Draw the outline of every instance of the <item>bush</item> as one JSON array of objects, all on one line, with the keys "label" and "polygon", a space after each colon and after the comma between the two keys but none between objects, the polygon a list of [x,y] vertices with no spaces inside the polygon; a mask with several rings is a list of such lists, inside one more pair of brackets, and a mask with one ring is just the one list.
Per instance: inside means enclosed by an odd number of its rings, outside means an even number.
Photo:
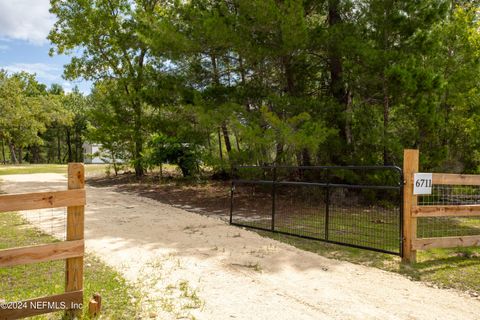
[{"label": "bush", "polygon": [[190,177],[198,174],[200,170],[201,158],[201,147],[191,143],[185,143],[180,141],[176,138],[158,134],[154,134],[149,141],[147,151],[144,158],[148,166],[157,166],[163,164],[173,164],[178,165],[181,170],[184,177]]}]

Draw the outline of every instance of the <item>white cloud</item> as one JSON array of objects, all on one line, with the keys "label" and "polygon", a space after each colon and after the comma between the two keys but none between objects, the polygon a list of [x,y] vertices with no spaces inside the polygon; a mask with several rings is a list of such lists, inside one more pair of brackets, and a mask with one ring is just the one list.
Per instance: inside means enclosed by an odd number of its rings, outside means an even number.
[{"label": "white cloud", "polygon": [[14,64],[3,66],[2,69],[4,69],[11,73],[14,73],[23,71],[36,74],[39,80],[49,82],[62,80],[59,76],[62,72],[62,68],[57,66],[44,63],[14,63]]},{"label": "white cloud", "polygon": [[47,42],[46,36],[48,35],[50,29],[55,21],[55,17],[49,13],[50,4],[48,0],[0,0],[0,38],[15,39],[25,40],[32,43],[40,45]]},{"label": "white cloud", "polygon": [[62,84],[61,82],[61,85],[66,93],[71,93],[73,89],[72,90],[72,86],[71,83],[67,82],[63,82]]}]

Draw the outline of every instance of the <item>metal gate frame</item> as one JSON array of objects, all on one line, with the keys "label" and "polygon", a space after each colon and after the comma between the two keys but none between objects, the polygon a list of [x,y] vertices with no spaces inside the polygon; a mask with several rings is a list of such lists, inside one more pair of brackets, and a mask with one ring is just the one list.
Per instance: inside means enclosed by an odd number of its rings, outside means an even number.
[{"label": "metal gate frame", "polygon": [[[273,180],[255,180],[233,179],[231,183],[230,200],[230,217],[229,222],[231,225],[292,236],[306,239],[313,240],[367,250],[389,254],[403,256],[403,234],[404,222],[403,215],[404,181],[403,170],[397,166],[237,166],[236,169],[272,169],[273,175]],[[335,241],[329,239],[330,195],[330,188],[369,189],[398,190],[399,194],[398,208],[399,210],[399,228],[398,233],[399,239],[398,248],[398,252],[360,245]],[[324,188],[326,193],[325,210],[325,238],[319,238],[292,233],[278,230],[275,228],[276,188],[279,185],[314,186]],[[389,170],[397,172],[399,176],[398,184],[389,186],[385,185],[367,185],[339,184],[331,183],[328,179],[326,183],[308,182],[277,181],[277,168],[300,169],[313,169],[330,171],[335,169],[356,171],[357,170]],[[272,195],[271,226],[269,229],[260,227],[247,225],[233,221],[234,203],[234,198],[235,188],[237,184],[269,184],[273,187],[271,189]]]}]

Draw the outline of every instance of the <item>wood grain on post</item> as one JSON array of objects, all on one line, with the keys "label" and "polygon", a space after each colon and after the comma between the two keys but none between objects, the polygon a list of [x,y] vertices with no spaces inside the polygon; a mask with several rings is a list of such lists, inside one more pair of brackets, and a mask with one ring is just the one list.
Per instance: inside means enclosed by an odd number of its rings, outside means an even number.
[{"label": "wood grain on post", "polygon": [[[78,240],[84,239],[84,206],[72,206],[67,208],[67,229],[66,237],[67,241]],[[66,282],[65,291],[68,292],[82,290],[83,288],[83,257],[78,257],[76,258],[70,258],[66,260]],[[77,189],[84,189],[85,183],[84,165],[81,163],[70,163],[68,166],[68,190]]]},{"label": "wood grain on post", "polygon": [[95,293],[89,303],[89,314],[91,318],[94,318],[99,316],[101,311],[101,301],[102,299],[100,294],[99,293]]},{"label": "wood grain on post", "polygon": [[480,175],[455,174],[437,173],[432,173],[433,184],[440,185],[471,185],[480,186]]},{"label": "wood grain on post", "polygon": [[420,250],[426,250],[436,248],[450,248],[461,247],[480,246],[480,236],[461,236],[457,237],[451,237],[429,238],[423,238],[417,239],[413,241],[413,248]]},{"label": "wood grain on post", "polygon": [[98,316],[99,312],[98,302],[97,302],[92,298],[89,302],[88,312],[90,317],[91,318],[95,318]]},{"label": "wood grain on post", "polygon": [[417,229],[417,218],[412,216],[412,207],[417,205],[417,196],[413,195],[414,174],[418,172],[419,168],[419,151],[408,149],[404,151],[404,160],[403,167],[404,181],[403,212],[403,250],[402,261],[407,263],[416,262],[416,252],[412,246],[413,241],[416,239]]},{"label": "wood grain on post", "polygon": [[61,260],[69,258],[73,258],[82,257],[84,254],[84,240],[75,240],[73,241],[68,241],[49,244],[0,250],[0,268],[44,262],[50,261]]},{"label": "wood grain on post", "polygon": [[0,212],[7,212],[27,210],[43,209],[85,205],[85,190],[78,189],[78,190],[57,191],[51,192],[28,193],[24,194],[14,194],[0,195]]},{"label": "wood grain on post", "polygon": [[480,217],[480,205],[432,205],[430,206],[416,206],[412,208],[412,215],[415,217]]}]

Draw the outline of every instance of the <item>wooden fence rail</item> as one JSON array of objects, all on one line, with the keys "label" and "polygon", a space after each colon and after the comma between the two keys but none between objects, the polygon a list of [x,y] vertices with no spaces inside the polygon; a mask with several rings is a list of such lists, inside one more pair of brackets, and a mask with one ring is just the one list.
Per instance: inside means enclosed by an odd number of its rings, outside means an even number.
[{"label": "wooden fence rail", "polygon": [[18,319],[67,309],[67,317],[73,318],[81,313],[83,298],[83,268],[84,246],[84,206],[86,205],[84,167],[82,163],[70,163],[68,167],[68,190],[62,191],[21,194],[0,195],[0,212],[67,207],[66,241],[49,244],[0,250],[0,267],[9,267],[56,260],[66,260],[65,277],[65,293],[61,294],[5,304],[6,308],[0,308],[0,320],[9,319]]},{"label": "wooden fence rail", "polygon": [[480,216],[480,205],[438,205],[434,206],[430,205],[428,206],[412,206],[412,217],[449,217],[460,216],[464,217],[471,216]]},{"label": "wooden fence rail", "polygon": [[[470,236],[428,238],[417,238],[417,219],[428,217],[480,217],[480,205],[434,205],[418,206],[418,196],[413,194],[414,185],[414,174],[418,173],[419,163],[419,150],[404,150],[404,204],[403,209],[404,213],[403,242],[403,261],[409,263],[416,261],[416,251],[437,248],[468,247],[469,246],[480,246],[480,235]],[[447,174],[441,173],[432,173],[432,185],[461,185],[480,186],[480,175]]]},{"label": "wooden fence rail", "polygon": [[51,192],[45,192],[22,194],[16,194],[0,195],[0,212],[7,212],[23,210],[30,210],[56,208],[74,206],[84,206],[86,201],[85,190],[80,189],[76,190],[72,190]]}]

